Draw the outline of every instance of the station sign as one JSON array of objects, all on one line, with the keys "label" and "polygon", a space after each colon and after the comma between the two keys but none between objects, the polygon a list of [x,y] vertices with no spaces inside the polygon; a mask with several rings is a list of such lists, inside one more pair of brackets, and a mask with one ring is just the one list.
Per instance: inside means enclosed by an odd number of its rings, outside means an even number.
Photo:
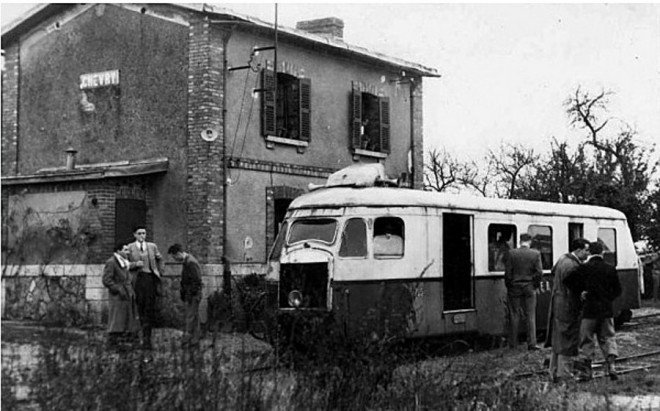
[{"label": "station sign", "polygon": [[89,73],[80,75],[80,88],[81,90],[98,88],[110,86],[114,86],[119,85],[119,70],[111,70],[103,72]]}]

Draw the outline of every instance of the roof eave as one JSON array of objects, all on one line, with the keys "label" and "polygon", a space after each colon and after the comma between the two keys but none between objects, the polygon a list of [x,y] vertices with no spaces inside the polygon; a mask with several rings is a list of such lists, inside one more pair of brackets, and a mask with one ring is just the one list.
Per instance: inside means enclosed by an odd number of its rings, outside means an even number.
[{"label": "roof eave", "polygon": [[30,30],[33,25],[32,23],[36,23],[60,12],[68,8],[74,7],[76,3],[58,4],[46,3],[34,6],[6,25],[2,27],[2,40],[1,38],[2,47],[5,48],[7,44],[15,40],[22,34]]},{"label": "roof eave", "polygon": [[[332,40],[326,37],[312,34],[288,27],[278,26],[278,32],[284,36],[293,39],[300,40],[325,47],[338,53],[343,53],[374,62],[378,62],[399,69],[403,69],[419,76],[426,77],[441,77],[437,70],[422,65],[386,55],[357,46],[351,45],[342,41]],[[76,5],[74,2],[65,4],[39,4],[28,11],[2,28],[2,47],[16,39],[22,34],[30,30],[33,25],[44,19]],[[172,6],[213,16],[251,24],[269,30],[275,30],[275,25],[261,20],[251,16],[245,15],[217,6],[205,4],[187,4],[172,4]]]},{"label": "roof eave", "polygon": [[71,170],[60,168],[45,169],[35,174],[5,177],[1,179],[2,186],[26,185],[77,181],[86,180],[99,180],[111,178],[129,177],[143,175],[162,173],[167,172],[169,165],[169,161],[166,157],[156,159],[132,162],[88,164],[78,166],[78,168]]}]

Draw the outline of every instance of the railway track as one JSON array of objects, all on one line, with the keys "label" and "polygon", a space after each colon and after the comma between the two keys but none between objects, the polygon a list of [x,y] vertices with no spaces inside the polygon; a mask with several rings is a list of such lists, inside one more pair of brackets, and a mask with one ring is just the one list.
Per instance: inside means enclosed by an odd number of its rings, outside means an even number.
[{"label": "railway track", "polygon": [[637,327],[654,323],[660,323],[660,313],[650,313],[652,314],[641,315],[633,317],[630,321],[626,322],[621,325],[620,330],[624,330],[623,331],[636,328]]},{"label": "railway track", "polygon": [[[660,350],[646,352],[617,358],[615,363],[617,368],[617,374],[622,375],[647,370],[660,367]],[[604,371],[605,360],[601,360],[592,363],[593,377],[595,379],[602,378],[607,376]],[[514,379],[522,379],[534,376],[548,374],[547,368],[543,368],[545,369],[515,374],[513,376]]]}]

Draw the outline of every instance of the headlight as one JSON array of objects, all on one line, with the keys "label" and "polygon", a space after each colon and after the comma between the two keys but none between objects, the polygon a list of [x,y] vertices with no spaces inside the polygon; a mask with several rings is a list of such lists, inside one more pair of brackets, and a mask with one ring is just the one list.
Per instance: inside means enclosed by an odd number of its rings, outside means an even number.
[{"label": "headlight", "polygon": [[288,295],[288,302],[291,307],[296,308],[300,307],[302,303],[303,299],[302,293],[301,292],[297,290],[292,290]]}]

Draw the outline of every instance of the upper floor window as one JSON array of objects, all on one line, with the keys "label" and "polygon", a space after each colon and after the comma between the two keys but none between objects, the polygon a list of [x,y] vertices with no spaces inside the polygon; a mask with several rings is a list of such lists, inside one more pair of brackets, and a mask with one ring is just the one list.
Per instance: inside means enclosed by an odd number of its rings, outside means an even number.
[{"label": "upper floor window", "polygon": [[341,240],[341,244],[339,252],[339,257],[366,257],[367,253],[367,238],[365,221],[361,218],[352,218],[347,221],[342,234]]},{"label": "upper floor window", "polygon": [[399,258],[403,256],[404,250],[404,224],[403,220],[397,217],[381,217],[375,219],[373,232],[374,236],[373,240],[374,248],[374,257],[379,258]]},{"label": "upper floor window", "polygon": [[286,73],[276,73],[272,70],[263,69],[262,74],[262,135],[267,136],[273,136],[293,140],[297,140],[309,142],[311,137],[311,79],[296,77]]},{"label": "upper floor window", "polygon": [[352,93],[352,148],[375,152],[386,153],[390,153],[390,105],[389,98],[385,97],[380,97],[370,93],[364,92],[354,86]]},{"label": "upper floor window", "polygon": [[531,248],[537,249],[541,252],[542,266],[543,269],[551,269],[553,265],[553,253],[552,249],[553,245],[552,230],[551,226],[535,225],[530,225],[528,228],[528,234],[532,237]]},{"label": "upper floor window", "polygon": [[614,228],[599,228],[597,241],[603,245],[603,249],[604,253],[603,257],[604,261],[616,267],[617,263],[616,231]]},{"label": "upper floor window", "polygon": [[488,263],[489,271],[505,271],[505,257],[508,251],[516,247],[516,226],[507,224],[490,224],[488,228]]}]

